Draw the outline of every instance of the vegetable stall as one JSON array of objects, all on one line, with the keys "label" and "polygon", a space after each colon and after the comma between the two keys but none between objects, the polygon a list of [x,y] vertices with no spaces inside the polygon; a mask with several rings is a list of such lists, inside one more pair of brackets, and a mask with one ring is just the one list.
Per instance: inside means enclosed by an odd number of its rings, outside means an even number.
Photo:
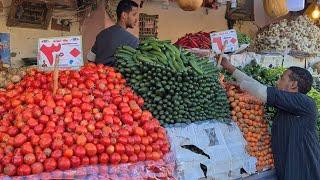
[{"label": "vegetable stall", "polygon": [[[115,67],[108,67],[100,64],[86,63],[77,69],[63,68],[46,69],[44,64],[36,66],[18,68],[6,67],[0,62],[0,178],[9,179],[126,179],[236,179],[272,171],[274,166],[271,143],[271,135],[272,120],[276,113],[274,108],[265,106],[260,100],[234,85],[232,76],[219,68],[214,57],[213,49],[211,32],[200,31],[196,33],[188,33],[174,41],[152,38],[141,41],[137,48],[126,46],[118,47],[114,57],[116,61]],[[254,39],[239,31],[235,31],[238,45],[250,46],[241,52],[224,54],[230,59],[240,54],[247,58],[249,53],[255,54],[254,58],[241,61],[237,58],[239,69],[263,84],[269,86],[275,86],[275,82],[286,69],[284,62],[288,56],[317,56],[320,52],[320,28],[315,25],[305,16],[300,16],[294,19],[285,19],[260,30]],[[283,59],[278,67],[266,65],[264,58],[271,54],[280,54]],[[316,84],[307,95],[314,99],[320,113],[320,86]],[[287,9],[279,7],[279,12],[271,11],[273,5],[265,2],[267,12],[272,16],[278,16],[287,13]],[[203,1],[198,1],[193,5],[181,0],[178,5],[185,10],[195,10]],[[317,123],[317,129],[320,136],[320,117]]]}]

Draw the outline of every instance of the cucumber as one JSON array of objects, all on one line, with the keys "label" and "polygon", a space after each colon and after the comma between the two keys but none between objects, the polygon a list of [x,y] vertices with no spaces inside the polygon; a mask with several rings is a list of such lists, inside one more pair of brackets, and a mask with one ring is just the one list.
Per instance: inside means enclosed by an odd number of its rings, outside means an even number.
[{"label": "cucumber", "polygon": [[129,46],[122,46],[123,49],[129,51],[133,53],[135,53],[137,50]]}]

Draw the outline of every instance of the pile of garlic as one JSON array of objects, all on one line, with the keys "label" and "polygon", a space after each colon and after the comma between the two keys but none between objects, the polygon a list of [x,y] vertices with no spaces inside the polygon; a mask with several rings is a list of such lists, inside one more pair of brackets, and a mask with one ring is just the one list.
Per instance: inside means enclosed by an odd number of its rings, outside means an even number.
[{"label": "pile of garlic", "polygon": [[255,51],[259,52],[264,51],[273,50],[282,52],[287,50],[300,51],[313,54],[316,53],[320,53],[320,28],[314,24],[305,16],[300,16],[293,20],[283,20],[276,24],[272,24],[265,30],[257,35],[252,45]]}]

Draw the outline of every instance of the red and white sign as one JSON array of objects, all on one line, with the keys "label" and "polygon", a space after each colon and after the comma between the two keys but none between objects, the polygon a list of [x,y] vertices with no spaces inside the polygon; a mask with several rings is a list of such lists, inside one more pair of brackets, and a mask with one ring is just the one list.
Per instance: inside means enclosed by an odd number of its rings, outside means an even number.
[{"label": "red and white sign", "polygon": [[212,46],[212,49],[215,53],[220,54],[223,47],[224,42],[227,41],[227,45],[224,52],[232,52],[236,51],[239,47],[238,43],[237,34],[235,30],[233,29],[229,30],[220,32],[215,32],[210,34]]},{"label": "red and white sign", "polygon": [[59,63],[58,67],[62,69],[75,68],[77,68],[83,66],[83,58],[82,41],[82,37],[80,36],[72,36],[68,37],[63,37],[45,38],[39,39],[38,48],[38,66],[44,68],[50,68],[54,67],[56,56],[57,55],[59,55]]}]

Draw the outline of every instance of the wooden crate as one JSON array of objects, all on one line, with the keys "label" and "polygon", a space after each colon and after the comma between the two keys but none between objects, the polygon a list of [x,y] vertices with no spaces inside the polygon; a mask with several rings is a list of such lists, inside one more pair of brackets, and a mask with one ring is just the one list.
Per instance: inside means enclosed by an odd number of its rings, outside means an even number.
[{"label": "wooden crate", "polygon": [[149,15],[141,13],[139,15],[139,37],[140,41],[142,41],[150,37],[154,37],[157,38],[158,36],[158,20],[159,16],[157,15]]}]

